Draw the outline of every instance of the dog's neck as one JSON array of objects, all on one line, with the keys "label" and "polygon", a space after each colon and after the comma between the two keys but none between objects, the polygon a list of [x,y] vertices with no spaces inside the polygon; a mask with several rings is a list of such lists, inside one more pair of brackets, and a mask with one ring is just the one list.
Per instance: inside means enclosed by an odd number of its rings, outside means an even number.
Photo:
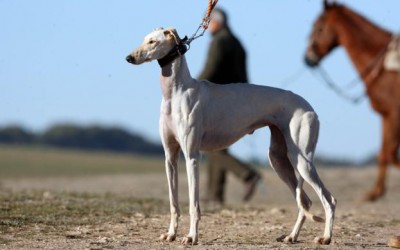
[{"label": "dog's neck", "polygon": [[191,83],[193,79],[190,74],[185,57],[184,54],[167,65],[161,68],[161,86],[163,98],[166,100],[171,99],[175,91],[184,88]]}]

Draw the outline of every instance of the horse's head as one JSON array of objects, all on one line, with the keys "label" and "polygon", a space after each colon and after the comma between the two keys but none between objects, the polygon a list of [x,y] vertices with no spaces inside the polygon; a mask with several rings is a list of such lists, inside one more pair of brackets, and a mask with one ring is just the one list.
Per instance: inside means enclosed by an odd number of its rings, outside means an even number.
[{"label": "horse's head", "polygon": [[312,32],[310,36],[308,45],[305,57],[305,61],[308,66],[313,67],[317,66],[322,58],[326,55],[336,47],[338,46],[338,40],[336,32],[331,23],[331,19],[329,17],[329,13],[338,6],[336,3],[330,3],[326,0],[324,0],[324,10],[323,12],[314,23]]},{"label": "horse's head", "polygon": [[160,59],[166,56],[180,41],[180,39],[175,29],[172,28],[168,29],[158,28],[146,36],[144,40],[140,46],[125,58],[128,62],[136,65],[151,61]]}]

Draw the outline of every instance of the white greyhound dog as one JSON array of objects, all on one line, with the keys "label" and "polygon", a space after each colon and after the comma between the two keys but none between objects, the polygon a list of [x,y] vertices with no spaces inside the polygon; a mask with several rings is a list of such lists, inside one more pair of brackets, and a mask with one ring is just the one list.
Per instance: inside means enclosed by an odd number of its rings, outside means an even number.
[{"label": "white greyhound dog", "polygon": [[271,133],[271,143],[269,151],[269,160],[273,168],[294,194],[299,210],[297,220],[290,235],[277,238],[285,242],[295,242],[306,217],[312,220],[323,222],[324,220],[310,213],[311,201],[302,188],[304,180],[315,190],[325,210],[325,228],[323,237],[315,237],[315,242],[321,244],[329,244],[331,240],[336,200],[325,187],[319,177],[313,163],[313,159],[319,131],[319,123],[317,115],[309,103],[296,94],[281,89],[250,84],[236,84],[220,85],[205,81],[196,80],[191,77],[184,54],[187,49],[185,41],[180,39],[175,29],[165,29],[159,28],[146,36],[141,46],[127,56],[126,60],[130,63],[137,65],[157,59],[161,67],[161,78],[162,98],[160,117],[160,132],[165,153],[165,163],[169,189],[171,220],[168,232],[161,235],[161,240],[172,241],[176,239],[180,211],[178,203],[178,177],[177,162],[181,149],[185,157],[189,191],[190,230],[188,235],[182,239],[182,244],[198,244],[198,228],[200,217],[199,190],[199,173],[200,151],[220,150],[229,146],[244,136],[261,127],[269,126]]}]

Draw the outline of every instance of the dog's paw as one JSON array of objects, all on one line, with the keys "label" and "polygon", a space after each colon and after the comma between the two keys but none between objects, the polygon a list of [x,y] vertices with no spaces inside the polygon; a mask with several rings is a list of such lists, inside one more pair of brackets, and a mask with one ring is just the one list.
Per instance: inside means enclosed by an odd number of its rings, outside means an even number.
[{"label": "dog's paw", "polygon": [[162,241],[166,241],[171,242],[175,240],[176,239],[176,235],[175,234],[171,234],[167,233],[165,234],[161,234],[160,239]]},{"label": "dog's paw", "polygon": [[182,239],[181,244],[184,245],[197,245],[198,241],[197,243],[197,237],[193,237],[188,235]]},{"label": "dog's paw", "polygon": [[291,244],[296,242],[296,239],[293,238],[295,237],[283,235],[279,237],[276,240],[279,242],[289,243]]},{"label": "dog's paw", "polygon": [[314,240],[315,243],[323,245],[329,245],[331,241],[331,238],[320,237],[316,237]]}]

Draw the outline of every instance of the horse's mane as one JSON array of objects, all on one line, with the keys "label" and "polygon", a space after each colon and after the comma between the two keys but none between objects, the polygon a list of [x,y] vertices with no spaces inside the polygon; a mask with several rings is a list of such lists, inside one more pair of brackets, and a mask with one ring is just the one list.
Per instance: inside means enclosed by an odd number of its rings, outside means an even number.
[{"label": "horse's mane", "polygon": [[353,25],[359,29],[359,30],[364,32],[370,34],[377,32],[382,32],[387,34],[389,35],[392,33],[385,29],[381,27],[380,27],[360,14],[354,11],[348,7],[342,4],[336,3],[334,3],[329,6],[329,10],[332,11],[336,11],[344,16],[349,23],[349,24]]}]

